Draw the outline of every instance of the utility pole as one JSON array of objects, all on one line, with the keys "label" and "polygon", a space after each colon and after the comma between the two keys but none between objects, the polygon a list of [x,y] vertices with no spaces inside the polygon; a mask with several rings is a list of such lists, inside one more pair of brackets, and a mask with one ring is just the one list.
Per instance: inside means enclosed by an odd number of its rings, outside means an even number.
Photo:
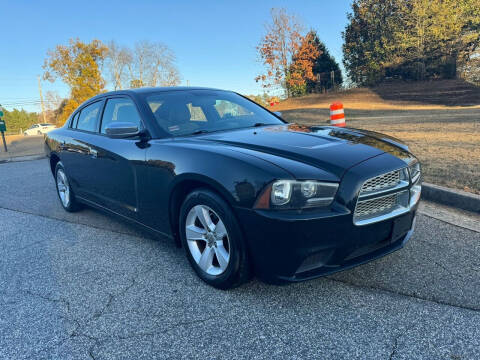
[{"label": "utility pole", "polygon": [[41,108],[43,116],[44,122],[45,123],[47,123],[46,118],[46,116],[44,104],[42,93],[42,90],[40,77],[39,75],[37,76],[38,82],[39,92],[41,103]]}]

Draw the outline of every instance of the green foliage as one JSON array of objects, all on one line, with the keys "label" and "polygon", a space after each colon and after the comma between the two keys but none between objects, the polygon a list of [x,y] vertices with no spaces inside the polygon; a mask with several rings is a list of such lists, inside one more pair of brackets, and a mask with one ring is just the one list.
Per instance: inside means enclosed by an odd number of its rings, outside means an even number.
[{"label": "green foliage", "polygon": [[[306,93],[313,93],[322,92],[323,89],[330,89],[336,86],[340,86],[343,82],[343,77],[339,65],[331,55],[323,42],[319,38],[316,32],[312,30],[310,33],[314,43],[320,55],[315,60],[313,68],[313,72],[316,78],[316,81],[307,80]],[[334,73],[333,80],[331,74],[332,70]]]},{"label": "green foliage", "polygon": [[8,133],[20,133],[20,130],[24,131],[29,128],[33,124],[39,122],[39,114],[32,112],[28,112],[22,109],[23,110],[14,109],[11,111],[4,109],[4,115],[3,120],[5,120],[6,125]]},{"label": "green foliage", "polygon": [[307,94],[307,84],[305,84],[307,83],[291,85],[290,84],[289,89],[290,96],[295,97],[299,97],[303,96]]},{"label": "green foliage", "polygon": [[363,85],[372,85],[387,78],[393,77],[408,80],[418,80],[438,78],[452,78],[458,75],[459,67],[466,66],[480,45],[480,0],[444,0],[440,1],[428,0],[353,0],[352,11],[348,16],[349,23],[343,34],[344,41],[343,50],[345,67],[352,82]]}]

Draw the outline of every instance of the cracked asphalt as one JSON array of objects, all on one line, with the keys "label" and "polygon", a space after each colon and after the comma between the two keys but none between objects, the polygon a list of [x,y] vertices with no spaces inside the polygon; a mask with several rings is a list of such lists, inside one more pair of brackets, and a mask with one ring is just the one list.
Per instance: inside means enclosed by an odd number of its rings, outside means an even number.
[{"label": "cracked asphalt", "polygon": [[74,214],[65,213],[58,202],[46,160],[0,164],[0,358],[5,359],[249,359],[253,358],[268,359],[346,358],[353,359],[480,359],[480,233],[436,219],[424,213],[418,215],[416,233],[405,248],[382,259],[330,277],[286,286],[267,285],[256,280],[232,291],[220,291],[207,286],[193,274],[181,249],[176,248],[172,241],[155,238],[114,218],[90,209]]}]

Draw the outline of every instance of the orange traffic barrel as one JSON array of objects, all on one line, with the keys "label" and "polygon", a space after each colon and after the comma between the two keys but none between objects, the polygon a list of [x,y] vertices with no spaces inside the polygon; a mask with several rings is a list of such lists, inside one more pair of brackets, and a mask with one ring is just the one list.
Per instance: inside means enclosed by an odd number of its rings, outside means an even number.
[{"label": "orange traffic barrel", "polygon": [[330,125],[335,126],[341,127],[345,127],[345,118],[344,113],[343,104],[339,102],[336,102],[330,105]]}]

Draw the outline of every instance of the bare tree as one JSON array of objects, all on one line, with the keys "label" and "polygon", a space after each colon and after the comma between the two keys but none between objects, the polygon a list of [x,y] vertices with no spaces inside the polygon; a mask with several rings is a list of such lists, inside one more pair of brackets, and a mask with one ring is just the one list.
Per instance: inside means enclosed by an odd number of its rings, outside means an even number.
[{"label": "bare tree", "polygon": [[148,41],[140,41],[135,44],[135,49],[132,55],[132,60],[128,65],[131,87],[156,86],[170,86],[177,85],[180,81],[180,76],[178,70],[175,65],[175,57],[173,52],[164,44],[157,42],[153,43]]},{"label": "bare tree", "polygon": [[129,48],[119,45],[114,41],[110,41],[108,45],[108,52],[107,63],[110,77],[115,90],[125,87],[137,88],[147,86],[172,86],[180,84],[180,76],[177,68],[175,65],[175,56],[172,50],[165,45],[159,42],[140,41],[135,43],[133,50]]},{"label": "bare tree", "polygon": [[151,86],[158,86],[177,85],[179,82],[179,76],[178,71],[174,65],[175,57],[173,53],[166,45],[159,43],[154,43],[151,47],[151,57],[152,55],[150,74],[149,78]]},{"label": "bare tree", "polygon": [[126,79],[127,74],[126,70],[128,66],[132,61],[132,55],[131,51],[127,48],[119,45],[113,40],[107,44],[108,48],[107,59],[107,66],[109,70],[109,74],[115,90],[121,90]]}]

